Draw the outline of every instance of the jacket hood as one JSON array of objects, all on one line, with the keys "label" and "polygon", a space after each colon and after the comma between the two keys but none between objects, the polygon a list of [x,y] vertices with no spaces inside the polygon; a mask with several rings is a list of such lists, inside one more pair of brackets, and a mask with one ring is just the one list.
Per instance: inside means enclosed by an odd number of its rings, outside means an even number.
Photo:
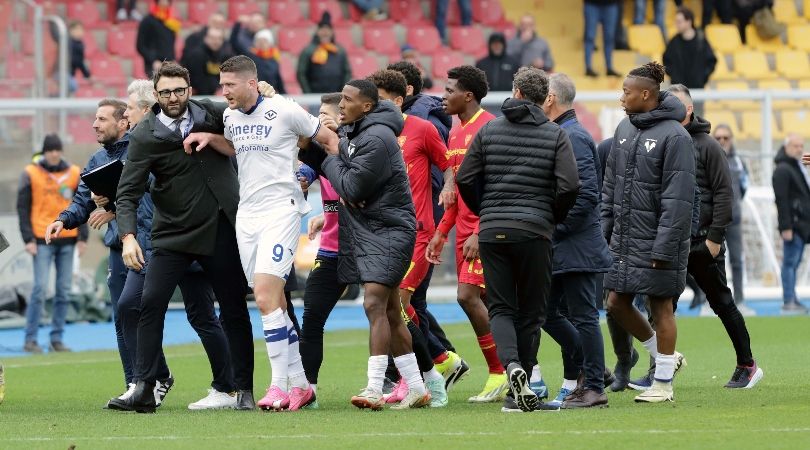
[{"label": "jacket hood", "polygon": [[402,109],[412,115],[426,119],[430,116],[434,116],[449,129],[452,127],[452,118],[444,112],[441,99],[435,96],[423,94],[419,94],[407,98],[403,104]]},{"label": "jacket hood", "polygon": [[401,112],[391,101],[385,100],[381,100],[375,109],[360,120],[348,126],[347,132],[356,134],[372,126],[377,124],[385,126],[391,129],[395,135],[399,136],[404,126],[404,119]]},{"label": "jacket hood", "polygon": [[504,115],[511,123],[540,125],[548,121],[547,116],[543,113],[542,109],[533,103],[527,100],[521,99],[508,98],[504,102],[501,108]]},{"label": "jacket hood", "polygon": [[652,110],[644,113],[634,114],[629,115],[630,122],[635,126],[642,129],[650,128],[660,122],[667,120],[674,120],[680,123],[686,115],[686,108],[676,97],[668,92],[664,91],[659,93],[659,105]]},{"label": "jacket hood", "polygon": [[690,135],[694,135],[703,133],[705,134],[709,134],[711,130],[711,123],[704,119],[698,116],[693,114],[690,122],[684,127]]},{"label": "jacket hood", "polygon": [[[506,55],[506,48],[507,42],[504,34],[500,32],[493,32],[490,36],[488,40],[488,54],[490,58],[504,58]],[[503,43],[503,49],[501,54],[497,55],[493,54],[491,47],[493,43],[497,42]]]},{"label": "jacket hood", "polygon": [[792,161],[797,161],[793,158],[792,158],[786,154],[785,146],[783,145],[782,145],[777,152],[773,161],[777,164],[784,162],[788,162],[789,163]]}]

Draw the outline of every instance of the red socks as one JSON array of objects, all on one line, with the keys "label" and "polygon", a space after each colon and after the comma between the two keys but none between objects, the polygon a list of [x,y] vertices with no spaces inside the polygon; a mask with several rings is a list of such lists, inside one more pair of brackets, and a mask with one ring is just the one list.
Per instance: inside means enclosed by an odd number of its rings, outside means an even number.
[{"label": "red socks", "polygon": [[478,343],[488,365],[490,374],[501,374],[505,371],[497,355],[497,349],[492,334],[490,333],[486,335],[478,337]]}]

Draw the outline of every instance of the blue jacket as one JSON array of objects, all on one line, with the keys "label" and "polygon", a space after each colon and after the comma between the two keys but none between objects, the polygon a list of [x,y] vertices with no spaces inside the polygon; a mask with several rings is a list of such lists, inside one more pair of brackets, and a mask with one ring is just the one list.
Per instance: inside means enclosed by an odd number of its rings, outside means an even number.
[{"label": "blue jacket", "polygon": [[571,272],[606,272],[611,268],[612,260],[600,226],[600,162],[593,139],[577,120],[574,110],[570,110],[554,120],[567,134],[574,150],[580,184],[580,188],[574,205],[569,211],[564,221],[556,225],[553,237],[553,275]]},{"label": "blue jacket", "polygon": [[[59,215],[58,220],[62,221],[66,229],[73,229],[87,222],[92,211],[96,210],[96,204],[92,201],[90,189],[81,181],[70,205]],[[154,205],[148,191],[141,200],[137,212],[137,239],[146,257],[151,254],[152,247],[150,238]],[[115,160],[126,161],[127,157],[129,140],[129,132],[114,144],[106,145],[94,153],[83,170],[83,173]],[[107,224],[107,228],[104,238],[104,245],[112,249],[120,250],[122,245],[118,235],[118,227],[115,219]],[[149,184],[151,185],[151,176]]]}]

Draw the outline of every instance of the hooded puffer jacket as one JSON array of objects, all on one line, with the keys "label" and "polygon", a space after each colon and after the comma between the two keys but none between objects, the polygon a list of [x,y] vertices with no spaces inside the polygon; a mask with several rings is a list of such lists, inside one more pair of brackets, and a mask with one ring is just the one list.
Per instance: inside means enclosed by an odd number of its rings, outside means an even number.
[{"label": "hooded puffer jacket", "polygon": [[339,209],[339,224],[338,277],[341,283],[374,282],[391,287],[399,285],[407,270],[413,253],[416,234],[415,212],[404,162],[397,138],[404,125],[403,116],[393,103],[381,100],[376,109],[363,118],[340,129],[339,155],[327,156],[320,167],[347,207]]},{"label": "hooded puffer jacket", "polygon": [[[614,263],[604,280],[604,287],[621,293],[634,293],[666,298],[680,296],[685,286],[695,189],[695,160],[691,137],[680,123],[686,113],[684,105],[670,93],[662,92],[659,98],[659,105],[649,112],[631,115],[620,123],[614,136],[613,146],[608,158],[602,194],[602,226]],[[657,267],[653,268],[654,259]]]}]

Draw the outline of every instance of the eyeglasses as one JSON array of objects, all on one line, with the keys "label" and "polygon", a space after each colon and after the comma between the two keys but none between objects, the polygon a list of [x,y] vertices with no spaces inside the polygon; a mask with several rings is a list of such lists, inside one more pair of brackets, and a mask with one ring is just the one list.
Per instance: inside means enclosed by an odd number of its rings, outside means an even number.
[{"label": "eyeglasses", "polygon": [[173,90],[164,90],[158,91],[159,97],[165,99],[170,98],[173,93],[177,98],[185,96],[189,87],[177,88]]},{"label": "eyeglasses", "polygon": [[719,141],[724,140],[729,140],[732,138],[729,136],[715,136],[715,139]]}]

